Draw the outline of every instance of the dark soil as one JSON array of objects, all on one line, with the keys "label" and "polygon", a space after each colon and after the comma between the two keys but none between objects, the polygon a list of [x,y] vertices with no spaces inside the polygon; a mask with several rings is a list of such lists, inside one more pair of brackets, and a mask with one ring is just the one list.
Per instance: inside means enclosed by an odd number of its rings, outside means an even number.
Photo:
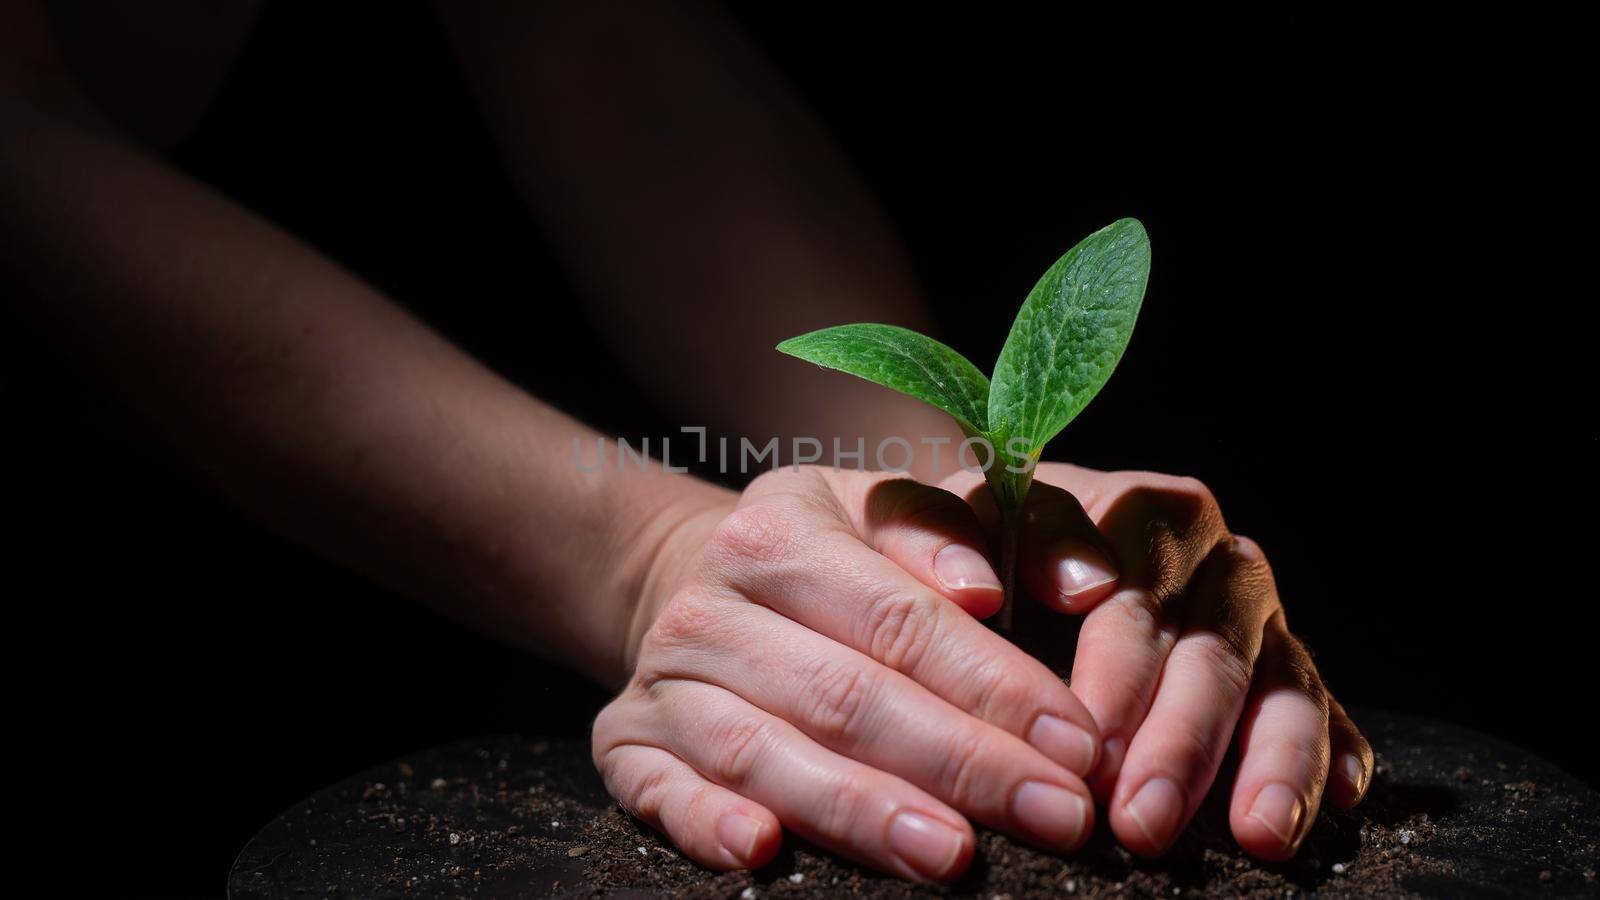
[{"label": "dark soil", "polygon": [[230,877],[229,898],[308,897],[572,897],[797,898],[945,896],[982,898],[1083,897],[1536,897],[1600,896],[1600,794],[1537,758],[1471,731],[1380,713],[1357,716],[1379,751],[1380,766],[1367,802],[1350,814],[1323,812],[1296,859],[1284,865],[1263,865],[1240,852],[1227,832],[1225,794],[1216,791],[1178,844],[1162,861],[1130,857],[1103,833],[1070,859],[1045,853],[981,831],[977,859],[961,883],[941,888],[914,886],[861,868],[792,839],[772,865],[758,872],[713,873],[696,866],[605,798],[582,743],[502,738],[446,746],[365,772],[294,807],[262,831],[241,854]]}]

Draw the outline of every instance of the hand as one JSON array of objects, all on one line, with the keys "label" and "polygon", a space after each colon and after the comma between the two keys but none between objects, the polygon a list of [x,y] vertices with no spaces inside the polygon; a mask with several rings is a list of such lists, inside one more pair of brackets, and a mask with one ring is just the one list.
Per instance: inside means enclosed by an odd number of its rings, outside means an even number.
[{"label": "hand", "polygon": [[[1334,805],[1345,809],[1359,802],[1369,784],[1374,758],[1367,742],[1323,685],[1307,650],[1288,630],[1270,569],[1259,546],[1228,531],[1214,496],[1196,480],[1141,472],[1102,472],[1059,464],[1040,464],[1026,504],[1018,551],[1018,586],[1056,611],[1084,616],[1070,682],[1105,736],[1100,763],[1089,782],[1108,807],[1112,830],[1125,846],[1141,855],[1157,856],[1168,848],[1202,802],[1237,727],[1241,759],[1231,796],[1230,825],[1242,848],[1259,857],[1277,861],[1293,855],[1319,808],[1325,786]],[[994,522],[994,508],[980,475],[960,472],[944,485],[969,499],[982,518]]]},{"label": "hand", "polygon": [[1091,718],[1060,678],[977,621],[999,609],[1002,596],[976,515],[954,494],[900,477],[813,468],[767,473],[721,512],[686,522],[666,541],[645,581],[631,681],[597,719],[593,733],[594,759],[611,793],[631,812],[663,831],[691,858],[716,869],[760,866],[774,856],[782,827],[841,854],[911,879],[948,879],[961,874],[973,854],[974,836],[965,816],[1052,849],[1073,850],[1092,832],[1093,799],[1081,776],[1094,767],[1100,742]]}]

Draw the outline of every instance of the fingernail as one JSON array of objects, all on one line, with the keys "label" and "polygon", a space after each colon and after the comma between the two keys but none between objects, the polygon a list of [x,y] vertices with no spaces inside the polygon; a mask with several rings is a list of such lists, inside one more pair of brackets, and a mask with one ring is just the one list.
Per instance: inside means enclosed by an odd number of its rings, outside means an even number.
[{"label": "fingernail", "polygon": [[1087,805],[1082,797],[1057,785],[1031,780],[1023,783],[1015,792],[1012,802],[1012,811],[1016,820],[1036,836],[1053,845],[1066,849],[1076,847],[1085,833],[1087,824]]},{"label": "fingernail", "polygon": [[950,590],[981,589],[1002,590],[1002,586],[986,558],[975,549],[961,544],[950,544],[943,549],[934,557],[934,573],[942,585]]},{"label": "fingernail", "polygon": [[1354,754],[1345,754],[1340,759],[1338,769],[1341,775],[1347,783],[1351,785],[1358,797],[1364,793],[1365,787],[1365,769],[1359,757]]},{"label": "fingernail", "polygon": [[1305,806],[1298,792],[1281,782],[1273,782],[1265,786],[1258,794],[1248,814],[1279,838],[1285,848],[1294,843]]},{"label": "fingernail", "polygon": [[1053,760],[1078,775],[1086,775],[1096,763],[1097,742],[1087,731],[1065,720],[1049,714],[1042,714],[1037,717],[1028,734],[1029,743]]},{"label": "fingernail", "polygon": [[719,821],[717,827],[717,836],[719,841],[728,852],[744,863],[755,858],[756,846],[763,829],[763,823],[759,820],[737,812],[731,812],[724,815]]},{"label": "fingernail", "polygon": [[1183,795],[1176,783],[1166,777],[1155,777],[1146,782],[1124,808],[1154,848],[1164,850],[1172,840],[1183,813],[1185,804]]},{"label": "fingernail", "polygon": [[1055,547],[1053,555],[1059,560],[1057,564],[1057,580],[1064,600],[1069,601],[1073,598],[1092,589],[1114,582],[1118,579],[1118,572],[1099,549],[1086,542],[1076,539],[1068,539]]},{"label": "fingernail", "polygon": [[892,821],[889,832],[889,841],[892,851],[918,873],[930,879],[941,879],[949,874],[960,856],[965,841],[963,835],[950,825],[917,813],[905,811],[898,814]]}]

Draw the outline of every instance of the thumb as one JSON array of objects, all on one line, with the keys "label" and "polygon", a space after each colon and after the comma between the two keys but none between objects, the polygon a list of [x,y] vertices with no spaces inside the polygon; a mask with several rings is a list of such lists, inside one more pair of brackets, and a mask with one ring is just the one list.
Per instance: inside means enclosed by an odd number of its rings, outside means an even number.
[{"label": "thumb", "polygon": [[1034,482],[1024,503],[1018,549],[1018,575],[1023,584],[1038,601],[1058,611],[1082,615],[1112,595],[1117,589],[1120,573],[1108,541],[1090,519],[1074,495],[1054,485]]},{"label": "thumb", "polygon": [[845,506],[862,541],[923,583],[980,619],[995,614],[1003,602],[1003,586],[989,555],[985,531],[973,509],[959,497],[946,490],[901,477],[869,477],[850,486]]},{"label": "thumb", "polygon": [[[1063,489],[1036,479],[1029,490],[1019,520],[1017,579],[1022,587],[1040,603],[1057,611],[1082,615],[1112,595],[1118,587],[1120,572],[1113,549],[1074,495]],[[965,497],[988,534],[997,533],[1000,515],[987,484],[978,473],[960,473],[944,483]]]}]

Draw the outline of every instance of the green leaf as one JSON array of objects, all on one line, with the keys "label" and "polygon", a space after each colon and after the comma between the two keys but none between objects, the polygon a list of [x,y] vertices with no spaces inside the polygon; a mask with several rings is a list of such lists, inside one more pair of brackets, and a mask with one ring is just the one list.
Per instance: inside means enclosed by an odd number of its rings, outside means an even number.
[{"label": "green leaf", "polygon": [[1150,267],[1150,246],[1142,223],[1128,217],[1094,233],[1063,255],[1038,281],[1019,312],[996,365],[986,410],[990,434],[1002,456],[1009,438],[1021,436],[1033,457],[1084,409],[1109,378],[1127,346],[1144,294]]},{"label": "green leaf", "polygon": [[842,371],[921,399],[951,415],[968,433],[982,433],[986,429],[990,382],[970,361],[944,344],[910,330],[883,324],[852,324],[823,329],[786,340],[776,347],[780,351],[828,368]]}]

